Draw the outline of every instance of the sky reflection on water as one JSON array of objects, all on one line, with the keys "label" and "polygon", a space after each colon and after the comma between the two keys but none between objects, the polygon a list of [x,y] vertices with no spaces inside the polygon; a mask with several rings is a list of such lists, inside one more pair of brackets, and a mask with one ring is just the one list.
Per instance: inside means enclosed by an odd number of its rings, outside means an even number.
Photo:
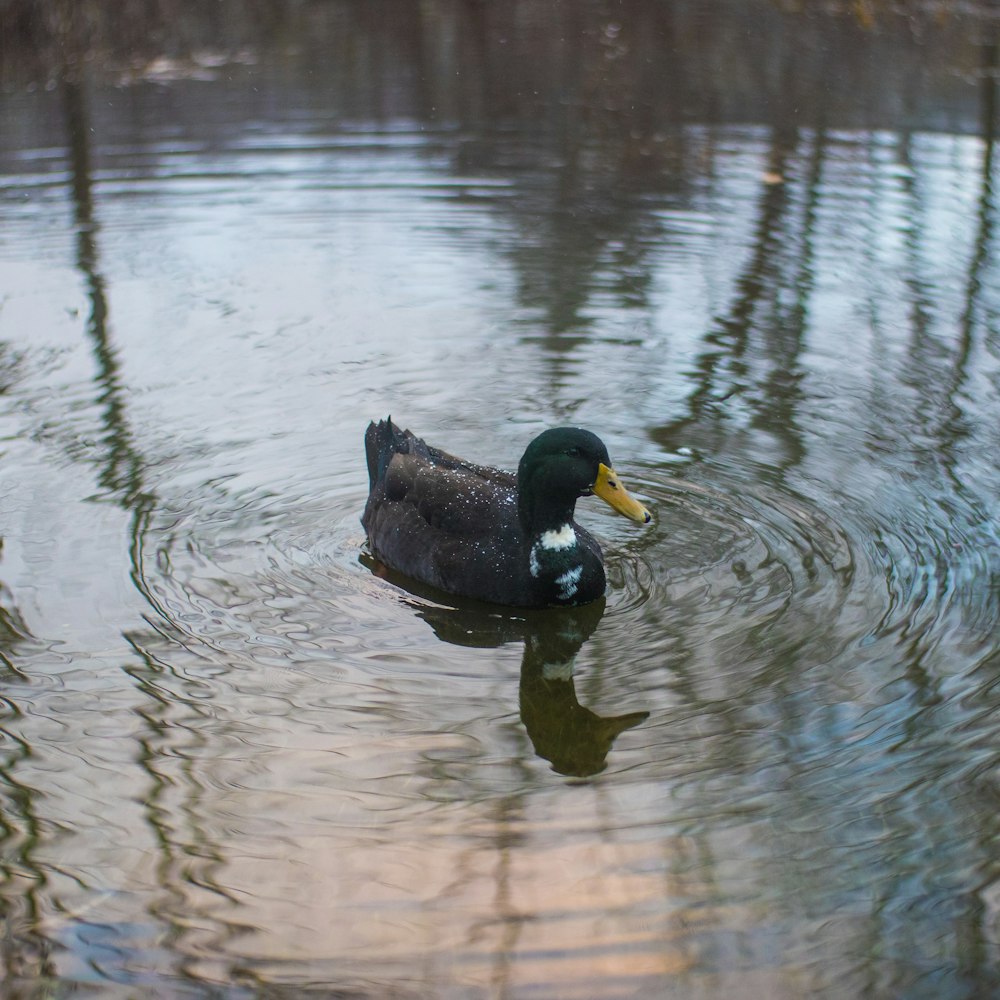
[{"label": "sky reflection on water", "polygon": [[[451,4],[290,4],[216,25],[185,9],[185,35],[156,52],[131,22],[86,28],[99,60],[83,61],[73,35],[18,48],[5,36],[0,151],[0,539],[0,825],[4,995],[215,997],[385,996],[980,997],[1000,990],[998,523],[1000,397],[995,202],[995,21],[975,11],[795,13],[764,4]],[[579,515],[605,543],[611,587],[605,605],[566,614],[512,615],[447,604],[380,571],[362,549],[363,426],[388,412],[433,443],[482,462],[513,466],[535,430],[566,421],[592,427],[657,519],[645,533],[584,503]],[[571,681],[542,669],[574,660]]]}]

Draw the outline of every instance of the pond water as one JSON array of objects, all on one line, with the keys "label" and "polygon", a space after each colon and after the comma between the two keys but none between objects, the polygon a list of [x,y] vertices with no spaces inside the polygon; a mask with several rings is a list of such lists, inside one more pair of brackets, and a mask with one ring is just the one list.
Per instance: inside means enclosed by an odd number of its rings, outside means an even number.
[{"label": "pond water", "polygon": [[[759,3],[282,4],[219,24],[196,8],[136,49],[127,17],[77,50],[65,39],[3,62],[0,144],[0,817],[3,996],[12,998],[501,997],[982,997],[1000,992],[1000,252],[997,245],[996,18],[951,3],[899,14],[874,1],[810,13]],[[605,544],[610,584],[605,602],[575,611],[518,614],[451,601],[387,574],[368,557],[359,520],[368,487],[361,439],[367,422],[388,414],[432,443],[479,462],[514,468],[527,441],[544,427],[573,422],[600,433],[622,478],[655,514],[645,530],[586,500],[577,515]],[[546,677],[543,663],[576,660],[571,680]]]}]

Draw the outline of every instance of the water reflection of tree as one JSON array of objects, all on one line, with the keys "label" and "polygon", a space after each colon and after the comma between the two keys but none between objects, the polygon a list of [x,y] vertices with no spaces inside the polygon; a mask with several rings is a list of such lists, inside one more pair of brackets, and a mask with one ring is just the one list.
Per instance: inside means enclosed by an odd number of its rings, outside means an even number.
[{"label": "water reflection of tree", "polygon": [[774,107],[809,108],[820,93],[849,125],[886,115],[897,93],[920,94],[925,89],[923,53],[911,36],[933,29],[936,46],[954,49],[956,63],[965,58],[961,17],[879,10],[878,31],[868,31],[851,4],[805,15],[768,2],[728,3],[586,0],[575,4],[483,3],[478,0],[440,0],[426,4],[328,2],[324,4],[170,1],[109,5],[68,0],[10,0],[5,7],[6,29],[0,38],[9,62],[27,53],[44,62],[94,63],[99,53],[112,74],[159,57],[191,60],[204,48],[233,52],[246,45],[263,55],[283,36],[303,45],[302,70],[321,84],[332,114],[343,118],[410,119],[454,130],[455,169],[501,174],[515,181],[512,196],[497,202],[514,227],[507,251],[519,277],[523,303],[540,314],[554,345],[567,332],[587,329],[594,292],[610,294],[627,307],[644,307],[652,274],[651,252],[666,236],[652,209],[673,205],[700,171],[685,143],[686,123],[767,121]]},{"label": "water reflection of tree", "polygon": [[[148,652],[140,635],[125,635],[137,657],[124,668],[144,696],[146,707],[138,711],[148,730],[140,740],[139,762],[151,783],[144,801],[146,819],[160,855],[161,886],[167,899],[150,901],[149,915],[165,924],[172,939],[180,939],[187,906],[182,886],[193,879],[223,899],[233,902],[230,894],[212,875],[225,858],[199,819],[203,785],[192,775],[198,748],[208,739],[198,732],[206,712],[195,683],[181,680],[168,699],[162,692],[163,674],[175,674],[170,665]],[[98,477],[106,497],[130,513],[129,546],[132,582],[155,610],[159,604],[147,585],[143,569],[143,544],[149,518],[158,500],[146,485],[148,463],[136,442],[127,414],[127,393],[112,340],[104,277],[100,268],[97,238],[99,227],[94,210],[86,84],[68,77],[63,86],[69,138],[79,268],[85,279],[91,308],[86,322],[96,364],[95,380],[104,428]],[[182,802],[175,803],[169,798],[173,782],[167,768],[168,748],[184,741],[185,755]],[[223,934],[238,934],[240,929],[218,920]],[[192,873],[192,857],[200,860],[197,876]],[[183,963],[179,947],[172,960]],[[178,826],[178,817],[186,819],[186,826]]]},{"label": "water reflection of tree", "polygon": [[[956,731],[953,706],[939,694],[940,682],[919,627],[903,650],[900,680],[911,685],[913,702],[922,708],[898,719],[888,712],[887,726],[900,727],[896,774],[884,776],[878,816],[864,794],[820,835],[821,846],[807,874],[798,868],[782,890],[783,905],[799,905],[809,915],[829,888],[826,852],[839,859],[836,878],[856,864],[855,891],[866,885],[876,902],[865,914],[865,932],[872,942],[867,961],[856,970],[864,993],[883,988],[886,949],[904,957],[890,975],[892,989],[906,989],[922,960],[925,970],[951,969],[978,994],[997,989],[996,976],[987,959],[990,930],[983,924],[991,909],[983,891],[994,892],[997,874],[988,844],[995,836],[995,825],[987,823],[973,796],[947,795],[945,805],[906,783],[910,748],[932,746],[938,733]],[[794,379],[806,324],[811,277],[813,222],[819,194],[825,143],[821,131],[812,138],[812,153],[804,169],[802,229],[789,229],[789,150],[776,140],[767,172],[785,180],[763,195],[751,254],[736,283],[732,308],[712,326],[699,361],[696,387],[684,417],[658,430],[657,439],[671,448],[695,435],[714,451],[733,450],[730,399],[742,400],[755,426],[766,427],[786,444],[781,473],[790,472],[806,453],[796,428],[794,383],[790,393],[783,380]],[[902,435],[920,428],[939,444],[931,460],[952,468],[961,428],[938,422],[943,414],[958,413],[960,389],[967,378],[983,287],[981,270],[988,263],[991,234],[995,71],[984,74],[984,150],[979,222],[970,263],[965,304],[951,356],[954,378],[942,380],[941,351],[928,343],[931,302],[915,265],[929,237],[918,229],[908,231],[910,272],[904,277],[912,293],[910,367],[903,381],[914,380],[923,414],[875,413],[873,419],[891,420],[892,432]],[[862,765],[851,756],[830,751],[845,733],[832,712],[827,726],[804,703],[818,692],[804,689],[796,675],[812,666],[791,642],[766,673],[757,673],[752,683],[764,683],[773,700],[770,710],[780,748],[772,765],[788,798],[792,826],[831,812],[823,792],[855,783]],[[933,899],[916,894],[906,881],[963,865],[962,845],[950,862],[943,857],[954,843],[955,813],[965,813],[971,826],[987,828],[980,845],[981,885],[963,896],[941,891]],[[722,746],[717,766],[741,772],[747,764],[732,749],[742,743],[734,734],[753,730],[756,696],[745,704],[739,694],[726,708],[725,726],[735,737]],[[925,759],[912,769],[913,780],[948,789],[949,754],[941,752],[931,768]],[[921,958],[920,936],[936,938],[935,928],[952,920],[958,942],[953,950]],[[817,786],[810,759],[814,740],[822,742],[831,777]],[[766,359],[777,379],[752,369],[753,357]],[[823,646],[822,633],[831,623],[809,623],[818,627],[808,649]],[[939,573],[947,581],[954,553],[942,553]],[[866,839],[871,826],[883,831],[877,843]],[[912,928],[914,911],[929,909],[916,920],[919,932]],[[873,383],[884,380],[885,372],[872,371]],[[884,854],[883,844],[893,844],[893,857]],[[872,434],[885,433],[885,427],[873,425]],[[959,495],[967,493],[963,484],[954,482]],[[698,689],[694,682],[686,685],[689,695]],[[886,223],[874,218],[873,231]]]},{"label": "water reflection of tree", "polygon": [[[0,880],[0,993],[13,999],[25,994],[22,987],[52,978],[54,972],[49,944],[38,929],[43,910],[40,895],[47,883],[45,872],[33,857],[41,839],[43,827],[36,805],[37,792],[18,777],[18,769],[32,757],[31,747],[21,734],[23,715],[16,696],[18,686],[28,679],[18,666],[22,654],[35,646],[36,642],[19,608],[15,594],[0,579],[0,711]],[[0,341],[0,396],[20,378],[22,356]],[[0,562],[3,556],[4,540],[0,535]]]},{"label": "water reflection of tree", "polygon": [[[751,425],[766,430],[784,445],[782,455],[768,454],[767,467],[791,468],[801,463],[806,449],[796,418],[796,405],[801,401],[799,360],[808,316],[808,302],[812,287],[816,209],[826,141],[822,130],[803,137],[798,130],[775,127],[765,170],[762,175],[758,215],[747,258],[733,284],[734,294],[728,310],[716,317],[705,336],[705,347],[696,360],[693,391],[688,398],[686,415],[653,431],[654,439],[669,450],[691,443],[717,453],[733,446],[729,401],[740,397],[752,413]],[[803,171],[801,207],[795,206],[795,173],[801,165]],[[803,158],[800,147],[807,142],[811,148]],[[766,364],[763,370],[754,370],[759,359]]]},{"label": "water reflection of tree", "polygon": [[[478,135],[460,151],[459,169],[494,171],[512,154],[518,158],[515,194],[499,204],[514,231],[505,248],[520,282],[519,297],[524,306],[542,315],[547,347],[555,351],[572,350],[578,341],[564,334],[583,331],[591,325],[595,291],[632,310],[648,307],[652,276],[651,257],[665,235],[647,199],[655,197],[657,206],[677,196],[685,184],[683,131],[675,128],[682,115],[681,103],[687,92],[679,61],[659,58],[678,44],[671,6],[646,7],[638,20],[622,18],[614,6],[599,5],[589,9],[567,7],[559,28],[561,44],[556,44],[546,69],[527,64],[522,46],[509,56],[480,38],[476,114],[480,116]],[[495,12],[489,28],[517,40],[524,29],[514,13]],[[518,120],[521,149],[513,148],[502,123]],[[480,35],[486,35],[482,9],[476,7]],[[656,65],[656,74],[642,68]]]},{"label": "water reflection of tree", "polygon": [[[937,316],[945,311],[952,289],[942,287],[934,256],[927,251],[941,235],[935,230],[930,202],[932,182],[922,176],[924,166],[914,151],[912,133],[902,134],[896,151],[908,210],[904,226],[905,270],[903,277],[910,303],[907,365],[899,380],[914,390],[915,402],[901,425],[917,432],[916,439],[931,442],[930,447],[910,446],[899,450],[931,474],[939,467],[948,475],[950,488],[971,499],[959,469],[962,442],[971,435],[971,420],[962,404],[962,393],[967,383],[979,335],[989,336],[989,283],[983,276],[990,265],[995,213],[994,173],[996,134],[997,45],[995,28],[980,42],[980,132],[982,139],[982,159],[978,175],[979,193],[976,200],[975,229],[969,249],[967,271],[955,326],[935,329]],[[877,397],[881,380],[873,382],[872,397]],[[895,399],[881,408],[883,412],[899,402]]]},{"label": "water reflection of tree", "polygon": [[[74,71],[63,75],[61,90],[65,118],[76,249],[76,263],[84,283],[88,305],[85,328],[95,363],[94,384],[102,429],[95,463],[102,500],[116,504],[128,512],[133,579],[142,591],[141,550],[146,521],[156,499],[146,487],[146,462],[136,442],[127,415],[127,395],[112,338],[106,284],[100,265],[99,225],[94,202],[87,89],[84,78]],[[35,848],[46,838],[37,802],[42,790],[31,786],[17,774],[22,764],[28,766],[32,756],[30,738],[6,729],[8,748],[0,765],[4,804],[0,834],[5,846],[7,877],[2,896],[6,928],[0,946],[9,995],[14,997],[20,980],[30,992],[42,988],[38,985],[53,974],[49,957],[51,946],[39,896],[48,883],[45,868],[34,861]],[[188,844],[176,845],[177,837],[159,804],[170,782],[158,772],[156,747],[165,737],[167,714],[184,715],[183,698],[168,706],[158,694],[155,673],[164,667],[140,655],[139,666],[126,668],[150,703],[150,710],[141,714],[149,722],[150,734],[140,759],[152,784],[146,805],[148,824],[164,854],[164,868],[171,868],[172,860],[192,853]],[[6,662],[7,632],[14,643],[30,639],[14,606],[0,595],[0,655]],[[9,688],[4,701],[9,716],[20,717],[15,688]],[[210,858],[212,854],[195,831],[200,856]],[[79,53],[79,40],[69,33],[69,51]]]},{"label": "water reflection of tree", "polygon": [[[22,616],[8,587],[0,579],[0,672],[17,673],[17,668],[11,654],[18,645],[31,640],[31,634]],[[3,553],[3,537],[0,535],[0,559]]]},{"label": "water reflection of tree", "polygon": [[964,437],[964,425],[958,399],[968,379],[977,328],[987,333],[983,302],[986,285],[983,275],[989,265],[994,233],[995,201],[994,171],[998,108],[997,96],[1000,67],[1000,40],[995,22],[981,45],[982,57],[981,82],[981,133],[983,149],[975,240],[970,259],[965,294],[965,305],[961,315],[959,344],[948,389],[949,410],[940,432],[941,443],[945,464],[956,487],[962,488],[962,478],[955,472],[954,445],[959,438]]},{"label": "water reflection of tree", "polygon": [[[982,151],[976,219],[959,316],[952,331],[954,342],[929,348],[927,291],[919,278],[917,241],[931,242],[933,234],[915,226],[908,246],[909,284],[913,296],[908,381],[917,388],[918,407],[904,426],[917,428],[933,446],[929,454],[915,456],[929,470],[940,467],[954,496],[962,498],[982,525],[988,524],[992,514],[971,489],[961,466],[966,459],[961,446],[966,439],[982,441],[982,428],[974,428],[975,417],[966,410],[963,398],[977,351],[991,334],[989,288],[983,274],[990,268],[994,236],[995,196],[994,178],[997,116],[998,33],[995,22],[978,44],[982,56],[980,95]],[[933,776],[923,767],[920,780],[950,790],[944,801],[914,799],[898,840],[914,839],[913,858],[928,850],[921,837],[913,836],[914,820],[922,830],[946,829],[967,811],[967,828],[974,831],[980,857],[975,879],[966,892],[941,894],[934,911],[946,908],[955,943],[949,966],[971,995],[993,995],[1000,987],[1000,978],[991,957],[996,941],[996,909],[991,897],[1000,881],[1000,867],[996,859],[997,823],[985,821],[981,808],[983,797],[996,799],[997,787],[983,782],[979,775],[996,770],[1000,756],[994,749],[983,761],[970,765],[965,746],[953,754],[942,751],[935,759]],[[952,699],[942,695],[943,679],[934,662],[933,640],[916,630],[905,663],[905,677],[921,710],[908,715],[903,723],[904,747],[932,746],[941,732],[957,732]],[[899,908],[894,887],[900,875],[898,866],[884,877],[878,903],[887,914]],[[978,719],[997,713],[996,683],[988,682],[978,689]],[[950,866],[945,856],[951,844],[942,836],[934,844],[934,864],[945,870],[969,864],[966,858],[956,857]],[[954,572],[955,552],[935,552],[937,579],[947,582]],[[983,656],[977,672],[986,678],[1000,678],[1000,656],[994,649]],[[914,164],[907,187],[914,218],[922,218],[922,205],[914,179],[918,168]],[[913,932],[911,919],[902,926],[890,926],[887,931],[897,940],[913,936],[911,947],[917,953],[920,935]],[[977,551],[984,577],[992,575],[991,586],[997,591],[996,563]],[[964,770],[970,772],[971,781],[956,782],[955,775]],[[984,459],[978,446],[971,458],[976,464]],[[950,522],[939,531],[944,537],[953,526]],[[912,862],[915,876],[927,876]]]},{"label": "water reflection of tree", "polygon": [[[5,693],[0,698],[0,842],[3,848],[0,871],[0,992],[12,998],[20,996],[23,985],[46,980],[54,975],[50,946],[38,927],[44,911],[40,896],[47,883],[45,872],[34,860],[35,849],[42,839],[43,824],[38,815],[36,791],[18,777],[19,766],[31,759],[32,750],[20,733],[21,712],[16,699],[17,685],[26,679],[17,666],[20,650],[35,643],[10,591],[0,581],[0,679]],[[0,556],[4,547],[0,537]]]}]

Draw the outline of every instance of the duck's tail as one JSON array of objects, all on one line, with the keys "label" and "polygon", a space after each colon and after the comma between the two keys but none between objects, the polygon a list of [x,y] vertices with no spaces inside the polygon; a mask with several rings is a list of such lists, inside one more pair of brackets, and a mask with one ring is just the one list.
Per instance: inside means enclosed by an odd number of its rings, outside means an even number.
[{"label": "duck's tail", "polygon": [[365,443],[366,457],[369,475],[369,491],[373,490],[377,483],[381,483],[384,479],[388,465],[393,455],[402,449],[398,444],[403,441],[402,432],[391,422],[391,416],[377,422],[370,422],[365,432]]},{"label": "duck's tail", "polygon": [[389,463],[395,454],[422,454],[428,457],[430,451],[425,444],[408,430],[402,430],[392,422],[390,416],[384,420],[369,423],[365,436],[366,457],[369,474],[369,491],[373,490],[377,484],[383,483]]}]

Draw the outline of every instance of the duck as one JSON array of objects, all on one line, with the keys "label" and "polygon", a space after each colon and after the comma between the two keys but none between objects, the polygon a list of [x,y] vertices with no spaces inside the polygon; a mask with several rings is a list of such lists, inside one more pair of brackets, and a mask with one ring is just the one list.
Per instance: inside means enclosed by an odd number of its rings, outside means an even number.
[{"label": "duck", "polygon": [[388,568],[445,593],[488,603],[523,608],[567,607],[590,603],[605,595],[606,579],[602,550],[596,539],[573,519],[578,498],[598,496],[620,514],[637,523],[649,524],[653,518],[647,508],[629,494],[612,466],[606,446],[595,433],[576,427],[556,427],[545,430],[528,443],[515,473],[469,462],[429,445],[408,430],[402,430],[389,418],[370,423],[364,435],[370,490],[361,520],[372,556]]}]

